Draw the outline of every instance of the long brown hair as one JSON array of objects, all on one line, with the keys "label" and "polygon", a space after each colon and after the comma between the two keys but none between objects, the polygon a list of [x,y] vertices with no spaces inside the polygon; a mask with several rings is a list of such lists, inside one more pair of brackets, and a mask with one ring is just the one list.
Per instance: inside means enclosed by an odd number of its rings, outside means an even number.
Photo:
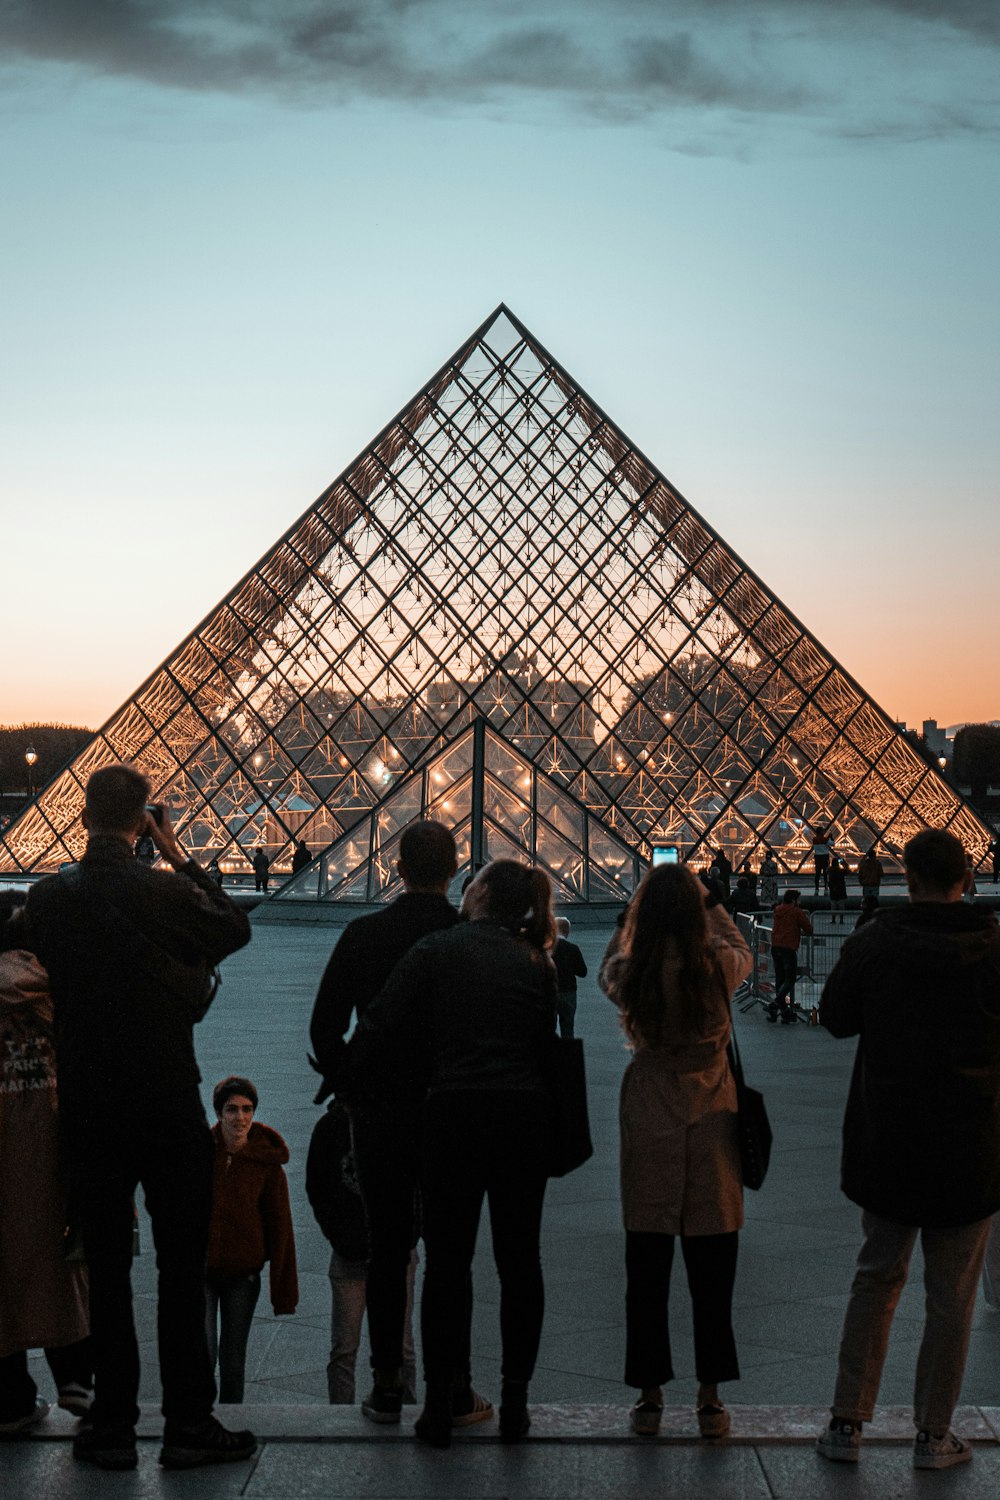
[{"label": "long brown hair", "polygon": [[[696,1029],[712,984],[715,966],[708,946],[704,895],[696,876],[683,866],[660,866],[647,873],[637,889],[626,914],[621,949],[627,960],[619,1001],[625,1028],[632,1038],[655,1046],[683,1040]],[[675,1037],[667,1024],[663,978],[664,962],[669,959],[680,962],[677,979],[679,1033]]]},{"label": "long brown hair", "polygon": [[490,862],[477,876],[475,881],[486,889],[488,914],[515,935],[524,937],[539,950],[551,949],[555,940],[555,926],[551,901],[551,883],[545,873],[514,860],[500,859]]}]

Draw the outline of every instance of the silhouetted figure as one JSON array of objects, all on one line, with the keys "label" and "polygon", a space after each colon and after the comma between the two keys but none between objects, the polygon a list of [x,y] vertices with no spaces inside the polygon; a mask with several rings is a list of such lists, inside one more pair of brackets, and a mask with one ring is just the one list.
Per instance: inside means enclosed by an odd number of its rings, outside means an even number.
[{"label": "silhouetted figure", "polygon": [[255,891],[267,893],[269,882],[270,860],[262,848],[256,852],[253,861],[253,867],[255,878]]},{"label": "silhouetted figure", "polygon": [[[405,891],[382,911],[356,919],[344,929],[327,964],[314,1005],[310,1035],[317,1067],[324,1079],[315,1102],[322,1102],[334,1089],[350,1103],[355,1164],[368,1218],[370,1253],[367,1281],[367,1308],[373,1375],[373,1387],[360,1406],[363,1414],[376,1423],[399,1422],[403,1395],[404,1334],[426,1080],[419,1072],[420,1047],[412,1051],[403,1070],[385,1070],[359,1088],[350,1073],[344,1039],[355,1015],[360,1023],[399,963],[419,940],[457,924],[459,916],[446,897],[457,866],[455,841],[449,827],[430,820],[412,822],[401,835],[398,869]],[[474,1421],[492,1415],[492,1406],[472,1389],[469,1362],[471,1291],[467,1281],[463,1365],[452,1404],[456,1417]]]},{"label": "silhouetted figure", "polygon": [[878,903],[880,888],[884,873],[883,865],[877,856],[876,847],[874,844],[858,864],[857,871],[857,877],[863,898],[870,896]]},{"label": "silhouetted figure", "polygon": [[718,1383],[739,1378],[731,1311],[739,1229],[743,1223],[743,1186],[738,1138],[736,1089],[725,1051],[731,1031],[731,993],[753,968],[750,950],[734,924],[684,867],[661,866],[646,874],[631,903],[622,937],[601,967],[601,983],[621,1012],[623,1028],[635,1051],[621,1086],[621,1196],[626,1235],[626,1383],[641,1391],[630,1417],[634,1431],[653,1436],[662,1417],[662,1385],[673,1376],[668,1320],[670,1276],[676,1242],[679,1237],[693,1302],[698,1425],[704,1437],[723,1437],[729,1428],[729,1414],[719,1400]]},{"label": "silhouetted figure", "polygon": [[760,867],[760,876],[758,897],[762,908],[767,910],[774,906],[778,899],[778,882],[779,868],[771,851],[767,850]]},{"label": "silhouetted figure", "polygon": [[742,875],[738,878],[736,888],[728,903],[728,909],[732,915],[739,913],[750,914],[760,909],[748,876]]},{"label": "silhouetted figure", "polygon": [[832,915],[832,924],[844,925],[847,896],[846,875],[844,864],[838,854],[832,853],[829,873],[828,886]]},{"label": "silhouetted figure", "polygon": [[831,848],[830,829],[826,827],[815,831],[812,842],[814,861],[814,894],[819,895],[821,883],[825,892],[828,888],[828,875],[830,863]]},{"label": "silhouetted figure", "polygon": [[577,1002],[577,978],[586,978],[588,970],[580,948],[568,940],[571,927],[570,920],[560,917],[556,923],[558,937],[552,955],[557,975],[557,1013],[560,1035],[569,1038],[573,1037]]},{"label": "silhouetted figure", "polygon": [[517,1441],[528,1431],[527,1389],[535,1367],[545,1298],[539,1252],[542,1207],[554,1141],[547,1069],[555,1028],[556,976],[547,952],[555,938],[550,882],[544,873],[511,860],[497,860],[479,873],[462,898],[466,921],[430,936],[403,957],[377,1001],[367,1008],[348,1046],[361,1083],[367,1086],[404,1067],[412,1078],[419,1066],[426,1096],[421,1171],[426,1259],[421,1319],[426,1386],[425,1410],[416,1424],[417,1437],[433,1446],[448,1447],[456,1414],[454,1391],[465,1361],[469,1277],[484,1197],[488,1198],[493,1250],[501,1286],[502,1396],[499,1419],[501,1441]]},{"label": "silhouetted figure", "polygon": [[28,948],[24,927],[15,914],[25,897],[17,891],[0,891],[0,1181],[4,1200],[0,1209],[0,1436],[11,1437],[26,1433],[49,1414],[49,1403],[40,1398],[28,1366],[27,1351],[42,1347],[58,1389],[58,1405],[81,1417],[89,1411],[92,1393],[92,1363],[89,1336],[87,1272],[81,1256],[66,1258],[67,1206],[60,1168],[52,1003],[46,971]]},{"label": "silhouetted figure", "polygon": [[[72,1203],[79,1222],[88,1262],[95,1390],[91,1421],[74,1439],[74,1457],[111,1469],[135,1468],[140,1369],[130,1285],[134,1192],[141,1182],[152,1221],[157,1254],[159,1357],[165,1425],[161,1464],[175,1469],[248,1457],[257,1446],[251,1432],[229,1432],[212,1417],[215,1389],[205,1332],[204,1272],[212,1194],[212,1144],[200,1096],[192,1027],[211,1003],[213,965],[250,941],[249,920],[180,846],[165,809],[158,825],[147,812],[148,780],[132,766],[114,765],[95,770],[87,785],[84,818],[89,843],[77,869],[47,878],[32,888],[27,903],[28,934],[49,975],[54,1003],[60,1105]],[[146,867],[133,856],[134,842],[147,832],[174,874]]]},{"label": "silhouetted figure", "polygon": [[293,876],[297,873],[311,862],[312,856],[309,850],[303,842],[300,841],[296,843],[291,866]]},{"label": "silhouetted figure", "polygon": [[834,1037],[859,1038],[844,1121],[841,1178],[843,1193],[862,1209],[863,1239],[843,1326],[831,1421],[817,1441],[825,1458],[854,1462],[861,1446],[862,1426],[873,1418],[893,1316],[901,1298],[916,1240],[922,1243],[926,1313],[914,1380],[915,1468],[942,1469],[971,1459],[971,1446],[949,1429],[960,1391],[991,1215],[1000,1210],[1000,1030],[996,1004],[1000,974],[1000,929],[992,912],[962,903],[969,874],[961,842],[944,830],[925,830],[908,841],[903,852],[909,904],[880,912],[878,919],[846,943],[820,998],[820,1021]]},{"label": "silhouetted figure", "polygon": [[773,924],[771,953],[776,985],[775,996],[768,1009],[768,1020],[775,1023],[780,1016],[782,1024],[792,1024],[798,1020],[794,1007],[798,954],[802,936],[813,934],[811,920],[799,904],[801,893],[793,888],[785,891],[782,901],[773,908]]},{"label": "silhouetted figure", "polygon": [[[354,1161],[349,1110],[343,1102],[333,1098],[312,1132],[306,1168],[306,1191],[317,1222],[331,1246],[329,1277],[331,1288],[331,1343],[327,1374],[329,1404],[353,1404],[356,1398],[356,1361],[366,1309],[369,1245],[366,1215]],[[419,1228],[415,1215],[412,1232],[412,1247],[407,1277],[407,1295],[403,1337],[401,1402],[405,1405],[416,1402],[417,1375],[412,1323],[414,1286]]]}]

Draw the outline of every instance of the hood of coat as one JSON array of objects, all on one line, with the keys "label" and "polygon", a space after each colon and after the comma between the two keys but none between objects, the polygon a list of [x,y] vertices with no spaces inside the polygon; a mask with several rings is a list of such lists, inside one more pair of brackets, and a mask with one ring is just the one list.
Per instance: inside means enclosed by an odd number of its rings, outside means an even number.
[{"label": "hood of coat", "polygon": [[0,1006],[3,1010],[15,1006],[24,1006],[45,1020],[51,1020],[52,1008],[48,977],[46,971],[36,956],[25,950],[13,949],[0,954]]},{"label": "hood of coat", "polygon": [[883,943],[902,970],[916,970],[925,975],[941,970],[954,977],[956,967],[968,969],[989,961],[1000,969],[1000,926],[992,912],[972,906],[965,902],[913,902],[906,906],[879,911],[870,925],[876,926]]},{"label": "hood of coat", "polygon": [[[237,1158],[267,1165],[285,1165],[289,1159],[289,1151],[287,1145],[279,1133],[271,1127],[255,1121],[250,1127],[244,1147],[236,1154]],[[218,1151],[226,1152],[220,1124],[216,1123],[211,1130]]]}]

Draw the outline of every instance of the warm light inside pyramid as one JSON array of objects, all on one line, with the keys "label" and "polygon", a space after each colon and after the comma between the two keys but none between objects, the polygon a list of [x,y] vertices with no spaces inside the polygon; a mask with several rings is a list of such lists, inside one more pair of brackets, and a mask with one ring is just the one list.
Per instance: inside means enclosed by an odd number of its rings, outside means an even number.
[{"label": "warm light inside pyramid", "polygon": [[[523,802],[523,778],[538,773],[614,840],[608,866],[629,850],[626,886],[660,840],[695,858],[721,846],[736,866],[770,848],[788,873],[810,862],[812,833],[829,825],[838,850],[852,859],[875,843],[889,856],[922,826],[950,826],[974,853],[987,847],[985,828],[870,700],[517,321],[501,309],[319,500],[7,834],[8,854],[24,868],[51,867],[82,848],[82,787],[91,768],[113,759],[132,759],[148,771],[193,852],[237,863],[263,845],[281,869],[299,838],[314,854],[364,831],[400,782],[430,765],[480,717],[513,752],[506,791]],[[526,833],[520,851],[550,863]]]}]

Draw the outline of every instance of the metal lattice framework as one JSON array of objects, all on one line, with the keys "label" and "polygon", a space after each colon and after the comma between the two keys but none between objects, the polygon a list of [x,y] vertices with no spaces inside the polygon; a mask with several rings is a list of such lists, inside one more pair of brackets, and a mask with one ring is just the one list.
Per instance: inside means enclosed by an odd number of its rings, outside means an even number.
[{"label": "metal lattice framework", "polygon": [[416,819],[432,818],[453,827],[458,851],[457,883],[493,858],[525,859],[548,872],[558,902],[619,902],[633,891],[642,873],[640,856],[481,718],[476,723],[398,782],[371,812],[275,893],[273,901],[302,900],[373,902],[393,898],[403,887],[397,868],[400,838],[406,827]]},{"label": "metal lattice framework", "polygon": [[49,869],[81,852],[83,786],[96,766],[127,758],[146,770],[194,853],[239,867],[262,845],[281,870],[298,838],[317,854],[365,819],[393,786],[482,717],[522,756],[643,859],[658,840],[677,843],[687,858],[721,845],[736,864],[769,846],[789,874],[810,859],[810,829],[831,824],[839,850],[852,856],[876,842],[890,856],[923,826],[949,827],[978,860],[990,843],[987,829],[872,701],[506,308],[500,307],[7,831],[5,868]]}]

